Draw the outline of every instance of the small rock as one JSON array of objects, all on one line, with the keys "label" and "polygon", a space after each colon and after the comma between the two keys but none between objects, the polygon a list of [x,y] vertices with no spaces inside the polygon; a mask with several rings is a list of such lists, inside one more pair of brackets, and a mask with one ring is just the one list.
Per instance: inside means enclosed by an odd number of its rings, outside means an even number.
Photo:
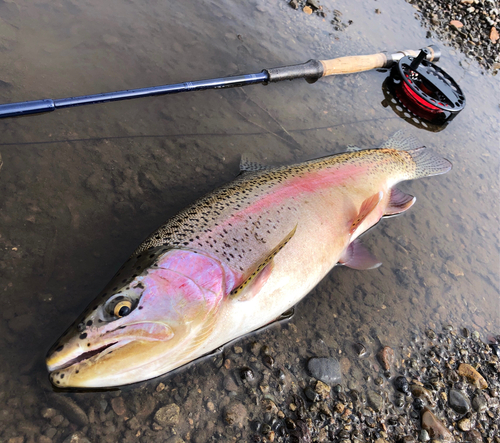
[{"label": "small rock", "polygon": [[475,429],[473,429],[465,433],[465,441],[473,443],[483,443],[483,439],[480,432]]},{"label": "small rock", "polygon": [[330,385],[340,384],[342,379],[341,369],[339,361],[334,358],[311,358],[308,363],[308,369],[313,377],[319,380]]},{"label": "small rock", "polygon": [[401,377],[397,377],[394,381],[394,386],[396,390],[405,394],[409,393],[409,387],[408,380],[403,376],[399,376]]},{"label": "small rock", "polygon": [[129,428],[129,429],[134,430],[138,429],[141,426],[138,419],[136,417],[132,417],[131,419],[126,422],[128,423],[126,423]]},{"label": "small rock", "polygon": [[25,441],[23,436],[19,436],[15,437],[11,437],[7,442],[8,443],[24,443],[24,441]]},{"label": "small rock", "polygon": [[484,396],[482,395],[477,395],[473,398],[472,402],[472,406],[475,411],[480,412],[484,412],[487,408],[487,402]]},{"label": "small rock", "polygon": [[307,5],[308,5],[314,10],[316,10],[320,8],[320,7],[319,3],[315,0],[307,0]]},{"label": "small rock", "polygon": [[386,346],[381,349],[377,355],[378,358],[381,364],[384,371],[390,371],[392,365],[394,361],[394,352],[391,347]]},{"label": "small rock", "polygon": [[373,410],[377,412],[381,411],[384,405],[384,402],[382,396],[370,389],[367,393],[367,400],[368,404]]},{"label": "small rock", "polygon": [[234,348],[233,348],[235,353],[238,354],[242,354],[243,352],[243,348],[240,346],[234,346]]},{"label": "small rock", "polygon": [[242,403],[236,402],[231,403],[225,408],[223,416],[224,422],[229,425],[238,425],[240,428],[246,420],[247,414],[247,409]]},{"label": "small rock", "polygon": [[471,422],[469,418],[462,418],[458,423],[458,428],[462,431],[470,431],[472,427],[472,426]]},{"label": "small rock", "polygon": [[454,20],[450,21],[450,26],[454,27],[455,29],[459,29],[463,27],[463,23],[462,23],[458,20]]},{"label": "small rock", "polygon": [[253,381],[255,379],[255,375],[252,369],[246,366],[245,366],[240,369],[240,375],[241,379],[249,382]]},{"label": "small rock", "polygon": [[271,414],[272,415],[276,415],[278,412],[279,411],[277,406],[276,405],[272,400],[268,399],[264,399],[262,402],[263,407],[265,412],[267,412]]},{"label": "small rock", "polygon": [[304,392],[306,396],[310,401],[314,402],[318,402],[320,399],[320,397],[318,393],[309,386],[305,388]]},{"label": "small rock", "polygon": [[42,408],[41,414],[43,418],[49,419],[53,417],[57,414],[57,411],[55,409],[51,408],[44,408],[43,410]]},{"label": "small rock", "polygon": [[115,413],[119,416],[124,416],[127,411],[123,398],[121,396],[119,397],[113,398],[111,401],[112,408]]},{"label": "small rock", "polygon": [[432,393],[428,390],[422,386],[414,384],[410,386],[410,390],[412,394],[415,398],[422,398],[426,400],[429,404],[432,403]]},{"label": "small rock", "polygon": [[59,406],[61,411],[65,414],[70,421],[80,426],[86,426],[88,423],[88,418],[86,413],[69,397],[62,395],[51,395],[50,399]]},{"label": "small rock", "polygon": [[490,31],[489,38],[492,42],[492,43],[496,43],[500,37],[498,32],[497,30],[493,25]]},{"label": "small rock", "polygon": [[449,403],[450,407],[458,413],[463,415],[467,413],[470,409],[470,404],[469,400],[465,397],[463,393],[455,389],[451,389],[449,393]]},{"label": "small rock", "polygon": [[422,428],[427,431],[431,439],[440,439],[445,442],[454,442],[453,436],[449,430],[445,426],[428,408],[424,408],[422,413],[421,422]]},{"label": "small rock", "polygon": [[179,406],[174,403],[165,406],[160,408],[155,414],[154,418],[157,423],[162,426],[174,426],[178,424],[179,420],[180,409]]},{"label": "small rock", "polygon": [[334,409],[337,413],[341,414],[343,413],[345,409],[345,405],[342,403],[339,402],[335,404]]},{"label": "small rock", "polygon": [[226,375],[223,381],[224,390],[225,389],[230,392],[234,392],[238,390],[239,388],[238,386],[231,375]]},{"label": "small rock", "polygon": [[90,440],[81,432],[75,432],[67,437],[63,442],[64,443],[90,443]]},{"label": "small rock", "polygon": [[304,6],[303,11],[304,12],[309,15],[312,14],[313,11],[311,7],[309,6]]},{"label": "small rock", "polygon": [[430,438],[428,432],[424,429],[422,429],[419,435],[419,441],[424,442],[426,442],[430,440]]},{"label": "small rock", "polygon": [[291,0],[289,4],[293,9],[297,10],[299,6],[297,1],[295,0]]},{"label": "small rock", "polygon": [[322,400],[325,400],[330,397],[330,393],[331,387],[321,381],[318,380],[316,383],[314,391],[319,395]]},{"label": "small rock", "polygon": [[471,366],[467,364],[461,363],[458,369],[458,374],[467,378],[470,383],[471,383],[480,389],[486,389],[488,386],[488,384],[484,378]]},{"label": "small rock", "polygon": [[160,392],[164,390],[165,388],[165,384],[163,383],[159,383],[157,387],[156,388],[156,392]]}]

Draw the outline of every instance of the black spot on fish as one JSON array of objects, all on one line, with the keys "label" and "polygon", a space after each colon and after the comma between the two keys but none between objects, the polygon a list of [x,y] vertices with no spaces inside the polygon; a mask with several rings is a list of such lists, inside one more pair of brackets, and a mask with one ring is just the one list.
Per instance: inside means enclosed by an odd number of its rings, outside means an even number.
[{"label": "black spot on fish", "polygon": [[63,379],[65,375],[66,374],[61,374],[60,378]]},{"label": "black spot on fish", "polygon": [[84,333],[80,335],[79,338],[83,340],[84,339],[87,337],[87,333]]},{"label": "black spot on fish", "polygon": [[143,306],[139,306],[138,309],[141,310],[143,309]]},{"label": "black spot on fish", "polygon": [[60,352],[63,348],[65,346],[61,345],[55,349],[55,352]]},{"label": "black spot on fish", "polygon": [[88,325],[86,326],[92,326],[93,322],[94,321],[90,320],[89,321],[88,320],[86,324]]},{"label": "black spot on fish", "polygon": [[83,332],[85,329],[85,324],[82,322],[80,322],[77,327],[77,329],[79,332]]},{"label": "black spot on fish", "polygon": [[92,345],[89,343],[87,343],[87,346],[90,347]]},{"label": "black spot on fish", "polygon": [[75,373],[78,374],[79,372],[79,370],[76,370]]}]

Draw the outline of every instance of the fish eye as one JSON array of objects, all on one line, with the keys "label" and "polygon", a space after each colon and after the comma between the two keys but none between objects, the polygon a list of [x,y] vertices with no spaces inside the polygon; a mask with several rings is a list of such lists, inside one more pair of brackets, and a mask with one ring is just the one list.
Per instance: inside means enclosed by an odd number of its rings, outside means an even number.
[{"label": "fish eye", "polygon": [[117,317],[123,317],[128,315],[131,311],[132,305],[131,301],[127,300],[122,300],[116,304],[113,310],[113,314]]}]

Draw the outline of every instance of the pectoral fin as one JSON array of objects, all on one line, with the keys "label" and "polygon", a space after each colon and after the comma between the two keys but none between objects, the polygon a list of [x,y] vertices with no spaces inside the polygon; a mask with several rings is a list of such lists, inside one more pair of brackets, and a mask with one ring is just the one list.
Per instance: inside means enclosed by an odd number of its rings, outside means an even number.
[{"label": "pectoral fin", "polygon": [[274,258],[289,241],[292,238],[296,231],[297,226],[295,226],[291,232],[274,248],[262,262],[257,265],[253,272],[238,286],[231,291],[230,296],[232,299],[236,299],[240,301],[245,301],[254,297],[262,288],[272,273],[274,266]]},{"label": "pectoral fin", "polygon": [[354,269],[361,270],[373,269],[379,267],[382,263],[357,239],[351,242],[344,252],[339,260],[339,263],[346,266]]},{"label": "pectoral fin", "polygon": [[376,207],[381,200],[383,195],[382,190],[380,192],[366,199],[362,204],[359,212],[357,216],[352,223],[349,232],[351,236],[362,223],[366,218]]},{"label": "pectoral fin", "polygon": [[400,214],[408,209],[415,203],[416,199],[414,196],[407,194],[396,188],[392,188],[391,191],[389,202],[384,214],[384,216],[391,216]]}]

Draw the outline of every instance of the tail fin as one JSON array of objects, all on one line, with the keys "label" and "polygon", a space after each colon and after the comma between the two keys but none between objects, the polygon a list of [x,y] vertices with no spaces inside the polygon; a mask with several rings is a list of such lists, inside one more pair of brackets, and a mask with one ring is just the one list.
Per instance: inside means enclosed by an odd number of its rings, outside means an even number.
[{"label": "tail fin", "polygon": [[412,179],[420,178],[430,176],[443,174],[451,170],[452,166],[451,162],[423,146],[418,148],[406,151],[412,158],[415,164],[415,170]]}]

